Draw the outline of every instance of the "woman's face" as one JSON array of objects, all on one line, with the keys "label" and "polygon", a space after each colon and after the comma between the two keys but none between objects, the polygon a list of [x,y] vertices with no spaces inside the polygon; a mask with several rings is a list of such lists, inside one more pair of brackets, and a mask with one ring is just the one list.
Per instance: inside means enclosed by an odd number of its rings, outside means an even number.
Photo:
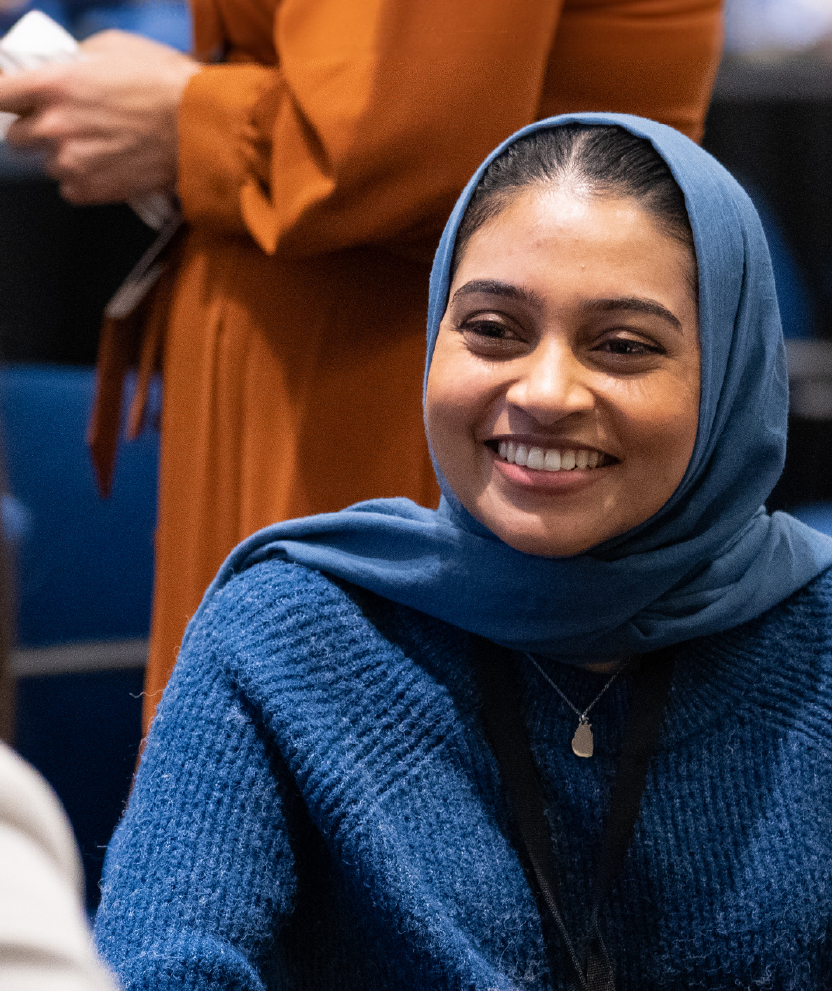
[{"label": "woman's face", "polygon": [[691,290],[694,260],[684,245],[660,231],[651,216],[632,198],[586,197],[565,189],[536,187],[519,192],[497,216],[475,231],[465,248],[452,283],[429,374],[426,407],[428,434],[439,466],[465,509],[506,543],[525,553],[558,557],[580,553],[647,520],[670,498],[684,476],[695,442],[699,410],[700,364],[697,306]]}]

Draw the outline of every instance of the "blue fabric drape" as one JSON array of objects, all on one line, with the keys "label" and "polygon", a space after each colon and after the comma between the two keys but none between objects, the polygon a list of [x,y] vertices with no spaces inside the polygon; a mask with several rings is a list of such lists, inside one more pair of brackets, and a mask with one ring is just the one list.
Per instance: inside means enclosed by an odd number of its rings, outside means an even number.
[{"label": "blue fabric drape", "polygon": [[736,626],[781,601],[832,564],[832,541],[783,513],[767,514],[762,505],[783,469],[788,400],[785,354],[769,253],[756,211],[742,188],[709,154],[670,127],[625,114],[572,114],[534,123],[511,137],[483,163],[458,200],[439,245],[431,276],[427,345],[427,369],[449,292],[449,271],[458,225],[486,164],[521,136],[570,121],[618,125],[649,140],[667,163],[684,193],[696,248],[700,283],[701,395],[697,440],[687,472],[672,498],[646,523],[579,556],[555,559],[523,554],[507,546],[466,513],[437,468],[443,495],[438,511],[424,509],[404,500],[374,500],[337,513],[284,522],[265,529],[243,542],[224,564],[207,595],[262,558],[277,555],[326,572],[502,644],[575,663],[645,651]]}]

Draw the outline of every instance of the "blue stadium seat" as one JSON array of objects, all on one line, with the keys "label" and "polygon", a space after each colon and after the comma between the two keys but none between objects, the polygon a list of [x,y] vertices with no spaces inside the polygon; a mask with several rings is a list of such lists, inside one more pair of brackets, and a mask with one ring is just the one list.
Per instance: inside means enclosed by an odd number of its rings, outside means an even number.
[{"label": "blue stadium seat", "polygon": [[140,697],[150,610],[158,451],[157,435],[149,434],[121,449],[111,499],[99,499],[84,437],[94,389],[93,369],[42,365],[13,365],[0,369],[0,420],[3,454],[13,505],[2,515],[16,526],[15,557],[18,606],[16,668],[19,678],[15,745],[52,783],[68,810],[84,857],[90,908],[95,906],[104,848],[119,817],[128,792],[140,737]]}]

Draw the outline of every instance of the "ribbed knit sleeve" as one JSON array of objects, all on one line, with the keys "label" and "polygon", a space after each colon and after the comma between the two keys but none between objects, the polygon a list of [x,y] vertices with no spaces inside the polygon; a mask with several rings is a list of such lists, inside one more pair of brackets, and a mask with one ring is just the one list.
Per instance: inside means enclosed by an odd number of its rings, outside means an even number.
[{"label": "ribbed knit sleeve", "polygon": [[155,991],[199,989],[260,991],[264,954],[294,906],[296,895],[295,865],[285,820],[286,781],[279,762],[268,758],[258,727],[226,676],[222,656],[229,649],[210,623],[196,633],[175,672],[153,726],[126,814],[116,833],[108,853],[96,931],[99,949],[117,973],[125,991]]}]

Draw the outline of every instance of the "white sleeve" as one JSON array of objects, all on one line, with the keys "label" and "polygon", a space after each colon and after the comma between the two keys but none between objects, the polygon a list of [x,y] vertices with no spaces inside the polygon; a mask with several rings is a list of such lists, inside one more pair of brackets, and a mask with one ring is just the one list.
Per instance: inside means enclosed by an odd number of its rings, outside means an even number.
[{"label": "white sleeve", "polygon": [[115,991],[115,982],[96,957],[82,902],[82,875],[79,857],[67,817],[52,790],[36,771],[4,744],[0,743],[0,991]]}]

